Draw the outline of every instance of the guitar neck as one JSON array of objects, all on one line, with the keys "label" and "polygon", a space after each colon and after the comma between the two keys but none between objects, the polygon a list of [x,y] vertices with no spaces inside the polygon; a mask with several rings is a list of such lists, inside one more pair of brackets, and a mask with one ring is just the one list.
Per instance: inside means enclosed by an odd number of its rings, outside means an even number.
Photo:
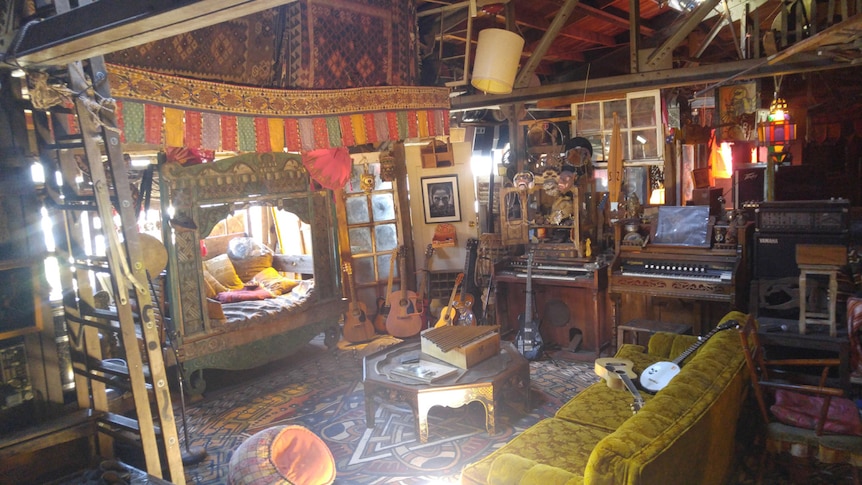
[{"label": "guitar neck", "polygon": [[738,323],[734,321],[730,321],[715,328],[699,339],[687,349],[680,354],[677,358],[672,361],[674,364],[678,365],[694,352],[708,340],[717,333],[724,330],[738,326]]}]

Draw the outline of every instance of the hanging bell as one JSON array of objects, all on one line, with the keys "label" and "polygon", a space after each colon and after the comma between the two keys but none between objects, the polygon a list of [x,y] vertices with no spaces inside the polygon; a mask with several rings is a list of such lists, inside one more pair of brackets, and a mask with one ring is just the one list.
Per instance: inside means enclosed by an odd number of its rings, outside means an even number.
[{"label": "hanging bell", "polygon": [[381,181],[388,182],[394,181],[396,177],[395,172],[395,158],[391,154],[387,154],[380,157],[380,177]]}]

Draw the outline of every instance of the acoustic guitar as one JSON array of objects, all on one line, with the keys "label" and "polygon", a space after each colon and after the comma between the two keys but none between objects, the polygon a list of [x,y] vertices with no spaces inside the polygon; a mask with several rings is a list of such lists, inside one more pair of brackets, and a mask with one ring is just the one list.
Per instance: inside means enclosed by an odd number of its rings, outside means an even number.
[{"label": "acoustic guitar", "polygon": [[390,297],[392,290],[394,279],[395,264],[397,259],[396,255],[398,251],[396,247],[393,251],[390,257],[390,262],[389,273],[385,298],[378,298],[378,309],[373,322],[375,330],[379,333],[387,333],[386,321],[391,309],[391,302]]},{"label": "acoustic guitar", "polygon": [[420,316],[422,324],[422,328],[428,328],[429,324],[429,314],[430,298],[428,297],[427,284],[429,276],[430,265],[431,259],[435,251],[432,244],[428,244],[425,253],[424,268],[421,275],[418,292],[418,299]]},{"label": "acoustic guitar", "polygon": [[386,320],[386,328],[388,333],[393,336],[401,338],[411,337],[418,334],[422,328],[421,316],[417,309],[417,297],[415,293],[407,289],[407,280],[404,276],[404,269],[406,262],[406,249],[402,246],[399,252],[399,257],[400,290],[392,292],[388,299],[392,302],[398,302],[392,304],[392,308]]},{"label": "acoustic guitar", "polygon": [[643,388],[651,392],[657,392],[664,388],[680,371],[680,365],[684,360],[701,346],[710,338],[720,331],[738,327],[739,323],[733,319],[718,326],[704,336],[699,338],[700,339],[683,352],[674,360],[669,362],[665,361],[653,364],[646,369],[640,376],[640,383]]},{"label": "acoustic guitar", "polygon": [[617,387],[612,386],[610,382],[618,382],[622,384],[618,388],[625,386],[634,398],[634,400],[631,405],[632,411],[635,415],[644,405],[643,397],[632,379],[636,374],[631,370],[632,362],[624,359],[614,359],[612,356],[607,358],[596,359],[596,364],[595,369],[596,373],[603,377],[610,387],[617,390]]},{"label": "acoustic guitar", "polygon": [[458,289],[464,277],[464,273],[459,273],[456,278],[448,304],[441,312],[441,314],[434,328],[450,325],[454,325],[457,311],[454,307],[454,305]]},{"label": "acoustic guitar", "polygon": [[358,301],[355,290],[353,279],[352,267],[350,263],[343,263],[343,270],[346,274],[350,295],[350,300],[348,310],[344,316],[343,335],[346,340],[352,343],[357,343],[369,341],[375,337],[375,331],[372,322],[367,316],[367,310],[363,302]]},{"label": "acoustic guitar", "polygon": [[[630,379],[634,379],[638,377],[633,370],[633,362],[627,359],[621,359],[612,357],[596,358],[594,365],[594,372],[600,377],[605,380],[609,388],[617,390],[621,390],[625,387],[620,374],[625,374]],[[614,372],[609,372],[608,367],[609,365],[614,368]]]},{"label": "acoustic guitar", "polygon": [[[458,316],[456,324],[461,325],[468,326],[477,324],[477,320],[473,310],[473,306],[475,302],[475,296],[467,291],[469,279],[466,277],[474,272],[471,269],[471,251],[475,251],[475,245],[478,244],[478,240],[472,238],[468,241],[467,256],[465,263],[465,275],[466,281],[461,286],[461,290],[460,295],[454,303],[454,306]],[[470,247],[472,242],[473,248]]]}]

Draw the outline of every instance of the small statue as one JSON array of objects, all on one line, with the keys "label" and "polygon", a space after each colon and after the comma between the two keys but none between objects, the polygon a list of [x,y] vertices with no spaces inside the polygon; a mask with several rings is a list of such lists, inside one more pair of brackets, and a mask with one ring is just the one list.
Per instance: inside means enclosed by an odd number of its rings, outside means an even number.
[{"label": "small statue", "polygon": [[625,206],[626,218],[640,218],[642,207],[637,194],[633,193],[627,197]]}]

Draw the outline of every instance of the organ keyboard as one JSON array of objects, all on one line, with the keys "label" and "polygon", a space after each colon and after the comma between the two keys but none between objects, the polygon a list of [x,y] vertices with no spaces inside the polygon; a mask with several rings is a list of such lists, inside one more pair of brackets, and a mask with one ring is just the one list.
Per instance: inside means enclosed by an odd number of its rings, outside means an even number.
[{"label": "organ keyboard", "polygon": [[[753,224],[749,223],[738,229],[737,245],[715,244],[711,247],[695,247],[649,243],[627,245],[624,241],[618,244],[616,254],[610,268],[609,281],[609,291],[615,303],[615,323],[641,318],[662,320],[662,316],[655,314],[656,303],[652,298],[670,298],[683,302],[709,304],[718,304],[718,313],[736,309],[746,311],[750,280],[750,272],[748,268],[748,244],[753,233]],[[679,322],[692,324],[695,329],[715,315],[690,315],[691,321]]]}]

